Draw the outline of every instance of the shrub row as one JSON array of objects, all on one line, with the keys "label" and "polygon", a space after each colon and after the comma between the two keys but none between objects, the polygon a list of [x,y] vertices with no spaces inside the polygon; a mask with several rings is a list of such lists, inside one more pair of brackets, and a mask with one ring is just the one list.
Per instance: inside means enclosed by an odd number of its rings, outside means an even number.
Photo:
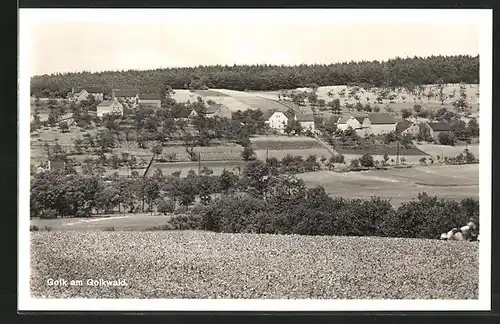
[{"label": "shrub row", "polygon": [[477,199],[468,198],[458,201],[430,197],[425,193],[419,194],[418,198],[403,204],[395,209],[386,198],[372,197],[368,199],[346,199],[338,197],[329,197],[321,187],[306,190],[306,196],[285,201],[281,199],[266,199],[244,195],[222,197],[188,215],[173,217],[164,229],[192,229],[234,233],[259,233],[315,235],[360,236],[374,236],[437,239],[440,234],[454,227],[462,226],[472,219],[479,225],[479,203]]}]

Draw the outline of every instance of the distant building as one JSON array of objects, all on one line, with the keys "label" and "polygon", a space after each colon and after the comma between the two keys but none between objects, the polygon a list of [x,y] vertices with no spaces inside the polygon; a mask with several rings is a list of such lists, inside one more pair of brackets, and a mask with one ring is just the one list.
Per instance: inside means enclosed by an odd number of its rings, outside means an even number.
[{"label": "distant building", "polygon": [[360,130],[364,128],[369,128],[370,124],[370,122],[366,115],[358,115],[354,116],[353,115],[349,116],[345,116],[339,117],[338,121],[337,122],[337,129],[343,131],[347,130],[350,126],[353,130]]},{"label": "distant building", "polygon": [[139,98],[138,91],[134,90],[129,90],[113,89],[112,92],[112,99],[115,100],[122,101],[125,103],[130,104],[133,106],[137,106],[139,102]]},{"label": "distant building", "polygon": [[288,111],[271,109],[264,112],[263,117],[263,118],[265,122],[269,127],[278,131],[283,134],[285,129],[288,124],[289,120],[293,119],[294,117],[293,113],[292,113]]},{"label": "distant building", "polygon": [[206,114],[206,118],[211,118],[216,116],[222,118],[226,118],[231,119],[232,117],[232,113],[230,109],[226,106],[222,104],[214,104],[207,107]]},{"label": "distant building", "polygon": [[295,119],[301,126],[304,131],[308,130],[314,133],[316,129],[315,128],[315,124],[314,115],[311,113],[307,113],[305,114],[297,114],[295,115]]},{"label": "distant building", "polygon": [[396,124],[396,133],[402,135],[410,134],[410,135],[414,136],[418,136],[420,133],[420,127],[419,123],[415,121],[411,122],[406,120],[402,120]]},{"label": "distant building", "polygon": [[451,124],[440,122],[437,122],[433,123],[429,123],[427,124],[429,128],[430,136],[435,139],[437,139],[439,135],[439,134],[448,132],[451,130],[450,125]]},{"label": "distant building", "polygon": [[372,134],[377,135],[382,134],[386,134],[392,132],[396,132],[396,121],[394,117],[388,113],[371,113],[366,117],[369,121],[369,126]]},{"label": "distant building", "polygon": [[123,105],[119,102],[116,100],[105,100],[100,103],[97,107],[97,117],[101,117],[107,114],[116,114],[123,115]]},{"label": "distant building", "polygon": [[78,102],[84,101],[89,99],[90,96],[93,96],[97,101],[101,101],[104,100],[104,90],[103,90],[99,88],[88,88],[82,89],[76,93],[73,87],[72,92],[71,91],[68,95],[68,99]]},{"label": "distant building", "polygon": [[153,108],[157,109],[161,108],[161,97],[160,95],[152,94],[140,94],[142,95],[138,95],[138,101],[139,105],[149,106]]}]

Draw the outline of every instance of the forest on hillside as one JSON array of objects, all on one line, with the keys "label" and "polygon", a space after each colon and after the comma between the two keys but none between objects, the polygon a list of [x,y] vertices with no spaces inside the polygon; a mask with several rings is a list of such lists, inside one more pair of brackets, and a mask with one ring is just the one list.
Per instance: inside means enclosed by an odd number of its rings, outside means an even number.
[{"label": "forest on hillside", "polygon": [[34,76],[31,80],[31,95],[39,97],[64,97],[73,88],[99,87],[105,89],[134,89],[146,93],[164,93],[169,86],[174,89],[197,89],[220,88],[243,91],[248,90],[268,91],[311,86],[352,85],[361,86],[366,89],[373,87],[396,87],[440,83],[479,83],[479,56],[458,55],[456,56],[433,56],[429,57],[397,58],[382,62],[376,61],[346,62],[326,65],[322,64],[289,66],[263,65],[204,66],[147,70],[110,71],[100,72],[60,73],[49,75]]}]

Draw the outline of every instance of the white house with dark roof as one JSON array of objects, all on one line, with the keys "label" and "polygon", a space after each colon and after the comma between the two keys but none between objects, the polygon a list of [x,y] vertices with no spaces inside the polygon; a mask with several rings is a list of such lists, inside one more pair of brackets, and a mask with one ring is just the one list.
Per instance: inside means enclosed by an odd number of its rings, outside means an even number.
[{"label": "white house with dark roof", "polygon": [[394,117],[388,113],[370,113],[367,117],[370,126],[371,134],[377,135],[384,134],[392,132],[396,132],[396,121]]},{"label": "white house with dark roof", "polygon": [[285,128],[288,124],[289,120],[294,118],[294,115],[290,112],[285,110],[269,109],[263,113],[263,117],[264,121],[269,127],[269,128],[274,129],[280,132],[280,133],[284,133]]},{"label": "white house with dark roof", "polygon": [[141,105],[149,106],[155,108],[161,108],[161,96],[156,94],[141,94],[139,95],[138,96],[138,103]]},{"label": "white house with dark roof", "polygon": [[312,132],[315,132],[315,124],[314,115],[311,113],[305,113],[303,114],[295,114],[295,119],[301,126],[304,131],[308,130]]},{"label": "white house with dark roof", "polygon": [[107,114],[116,114],[123,115],[123,105],[119,102],[116,100],[103,100],[97,107],[97,117],[101,117]]}]

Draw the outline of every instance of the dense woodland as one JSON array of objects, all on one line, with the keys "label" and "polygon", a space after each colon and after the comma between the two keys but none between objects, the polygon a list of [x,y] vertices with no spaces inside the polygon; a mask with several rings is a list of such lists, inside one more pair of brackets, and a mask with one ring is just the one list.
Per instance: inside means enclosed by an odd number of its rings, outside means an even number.
[{"label": "dense woodland", "polygon": [[169,86],[175,89],[193,89],[222,88],[242,91],[247,90],[258,90],[263,91],[295,88],[309,86],[313,84],[317,86],[338,85],[357,85],[365,88],[386,86],[390,87],[440,83],[479,83],[479,56],[459,55],[457,56],[440,56],[405,58],[397,58],[382,62],[376,61],[346,62],[327,65],[305,65],[289,66],[263,65],[205,66],[148,70],[110,71],[94,73],[87,72],[75,73],[59,73],[50,75],[34,76],[31,81],[31,94],[40,97],[64,97],[74,87],[99,87],[109,90],[113,88],[134,89],[149,93],[164,93]]}]

